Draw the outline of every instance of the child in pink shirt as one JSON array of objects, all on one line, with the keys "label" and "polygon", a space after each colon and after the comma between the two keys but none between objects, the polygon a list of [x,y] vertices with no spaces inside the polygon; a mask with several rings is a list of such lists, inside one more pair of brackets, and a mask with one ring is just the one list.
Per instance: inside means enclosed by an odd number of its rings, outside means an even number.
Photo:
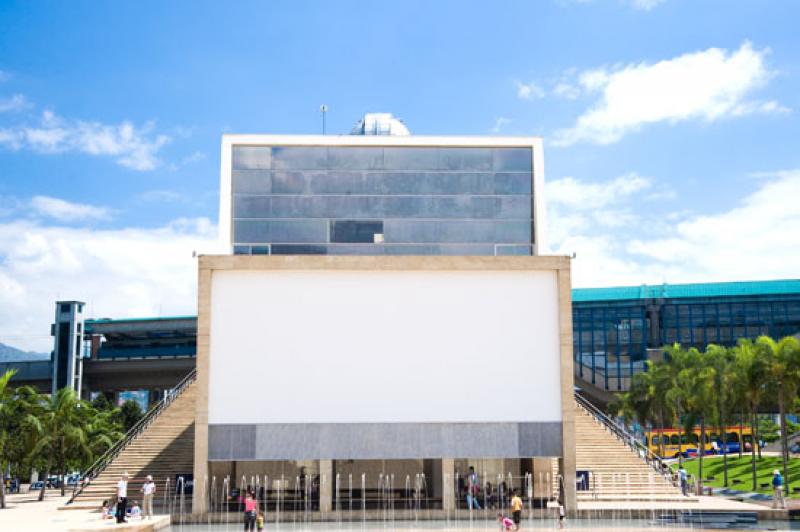
[{"label": "child in pink shirt", "polygon": [[501,530],[509,531],[514,529],[514,524],[513,520],[508,517],[503,515],[502,513],[497,513],[497,520],[501,526]]}]

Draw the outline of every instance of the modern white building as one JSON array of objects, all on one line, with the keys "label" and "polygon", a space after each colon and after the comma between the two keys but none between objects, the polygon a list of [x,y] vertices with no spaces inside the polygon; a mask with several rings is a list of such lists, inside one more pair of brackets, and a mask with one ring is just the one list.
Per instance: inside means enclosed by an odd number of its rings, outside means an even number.
[{"label": "modern white building", "polygon": [[354,496],[375,508],[389,492],[399,501],[425,501],[426,509],[452,511],[465,505],[465,478],[471,466],[479,479],[483,497],[507,497],[516,488],[538,505],[557,494],[571,510],[575,500],[571,302],[568,258],[543,256],[542,142],[540,138],[472,137],[425,137],[373,134],[402,129],[364,117],[354,136],[224,135],[222,145],[220,228],[227,255],[200,257],[197,352],[198,398],[195,432],[194,512],[209,511],[208,480],[228,478],[237,486],[259,485],[276,506],[294,497],[324,512],[351,502]]}]

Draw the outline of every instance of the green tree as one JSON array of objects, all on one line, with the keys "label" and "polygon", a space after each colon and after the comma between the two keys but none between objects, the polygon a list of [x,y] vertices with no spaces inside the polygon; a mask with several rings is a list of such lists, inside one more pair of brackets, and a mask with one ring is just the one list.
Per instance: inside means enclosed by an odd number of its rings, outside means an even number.
[{"label": "green tree", "polygon": [[133,400],[126,400],[120,408],[121,418],[125,433],[128,431],[145,415],[139,403]]},{"label": "green tree", "polygon": [[99,393],[95,398],[91,400],[91,405],[94,409],[98,411],[102,411],[113,410],[114,406],[103,393]]},{"label": "green tree", "polygon": [[[679,442],[689,441],[696,421],[696,417],[692,407],[692,396],[693,392],[691,380],[682,372],[691,368],[695,359],[699,356],[699,352],[694,348],[687,350],[677,343],[665,348],[668,355],[669,380],[669,386],[666,392],[666,397],[672,406],[673,417],[678,429]],[[683,452],[679,452],[679,464],[683,463]]]},{"label": "green tree", "polygon": [[757,349],[751,340],[742,339],[734,349],[735,353],[735,370],[738,392],[742,394],[747,403],[753,442],[751,449],[752,490],[757,491],[756,447],[758,447],[758,436],[757,415],[758,409],[764,397],[764,392],[768,377],[768,361],[764,354],[763,349]]},{"label": "green tree", "polygon": [[707,363],[705,356],[693,348],[688,351],[687,366],[679,373],[678,378],[682,387],[687,391],[687,409],[693,419],[700,420],[700,438],[698,452],[699,459],[698,470],[698,489],[702,489],[704,457],[707,439],[707,421],[713,418],[715,413],[714,390],[715,369]]},{"label": "green tree", "polygon": [[2,422],[3,430],[9,437],[5,439],[3,446],[4,461],[10,470],[13,477],[26,477],[32,465],[26,458],[29,450],[35,442],[31,437],[28,416],[34,409],[39,400],[39,393],[33,388],[29,386],[22,386],[14,389],[4,407],[4,413]]},{"label": "green tree", "polygon": [[731,409],[734,405],[734,393],[732,393],[733,369],[733,355],[731,351],[723,347],[713,344],[708,344],[704,357],[705,363],[714,370],[713,379],[713,396],[715,407],[713,412],[714,420],[721,442],[721,447],[723,451],[723,486],[728,487],[728,441],[726,428],[731,418]]},{"label": "green tree", "polygon": [[9,381],[17,371],[9,370],[4,373],[0,378],[0,509],[6,509],[5,498],[5,474],[7,463],[5,449],[8,436],[8,431],[6,430],[8,423],[8,404],[11,394],[11,390],[8,385]]},{"label": "green tree", "polygon": [[[74,390],[62,387],[55,395],[44,400],[41,405],[41,410],[33,424],[39,436],[30,456],[44,458],[46,479],[54,466],[59,475],[65,476],[69,467],[88,462],[93,456],[88,442],[87,429],[92,411],[91,406],[80,400]],[[45,488],[43,487],[38,500],[43,500]],[[64,481],[61,485],[61,496],[65,491]]]},{"label": "green tree", "polygon": [[[101,411],[89,406],[91,414],[86,429],[89,442],[89,446],[93,460],[105,453],[113,444],[124,436],[122,424],[116,419],[117,415],[117,409]],[[87,462],[81,469],[82,470],[91,465]]]},{"label": "green tree", "polygon": [[788,468],[789,455],[788,442],[788,434],[786,418],[786,400],[795,396],[800,382],[800,344],[795,337],[786,337],[778,341],[766,336],[760,336],[756,342],[756,347],[760,349],[767,361],[767,370],[769,386],[776,396],[779,410],[784,486],[787,496],[789,483]]}]

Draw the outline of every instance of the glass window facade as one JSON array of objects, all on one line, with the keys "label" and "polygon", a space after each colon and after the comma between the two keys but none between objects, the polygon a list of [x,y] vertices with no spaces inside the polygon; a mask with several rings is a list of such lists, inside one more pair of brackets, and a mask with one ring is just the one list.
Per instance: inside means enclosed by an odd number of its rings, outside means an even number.
[{"label": "glass window facade", "polygon": [[573,330],[575,373],[579,378],[600,388],[615,391],[628,389],[631,375],[644,369],[648,349],[660,350],[663,346],[675,343],[704,350],[711,343],[724,346],[734,346],[740,337],[754,339],[761,335],[779,338],[800,333],[800,293],[794,294],[775,294],[651,299],[647,298],[617,301],[573,301]]},{"label": "glass window facade", "polygon": [[232,157],[232,214],[233,250],[235,254],[501,255],[531,255],[533,251],[533,186],[532,149],[515,147],[481,147],[351,146],[329,147],[275,146],[234,146]]}]

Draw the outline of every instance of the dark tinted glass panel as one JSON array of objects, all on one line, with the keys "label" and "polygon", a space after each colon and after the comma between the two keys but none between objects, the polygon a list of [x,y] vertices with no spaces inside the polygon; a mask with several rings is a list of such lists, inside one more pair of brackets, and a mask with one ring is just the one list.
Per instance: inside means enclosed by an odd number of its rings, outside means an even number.
[{"label": "dark tinted glass panel", "polygon": [[530,195],[532,192],[532,177],[530,173],[498,173],[494,175],[494,188],[493,192],[497,194],[525,194]]},{"label": "dark tinted glass panel", "polygon": [[272,175],[270,171],[266,170],[234,170],[232,174],[233,193],[267,194],[272,192]]},{"label": "dark tinted glass panel", "polygon": [[488,148],[474,148],[439,148],[439,169],[446,170],[475,171],[487,171],[492,169],[492,150]]},{"label": "dark tinted glass panel", "polygon": [[249,255],[250,253],[250,246],[236,245],[233,248],[233,253],[237,255]]},{"label": "dark tinted glass panel", "polygon": [[532,253],[531,246],[523,245],[496,245],[496,255],[507,255],[518,256],[531,255]]},{"label": "dark tinted glass panel", "polygon": [[381,255],[385,254],[385,247],[381,244],[331,244],[327,246],[327,254],[332,255]]},{"label": "dark tinted glass panel", "polygon": [[272,192],[276,194],[298,194],[315,193],[310,188],[310,184],[315,177],[327,177],[328,173],[317,171],[276,171],[272,173]]},{"label": "dark tinted glass panel", "polygon": [[383,221],[333,221],[331,224],[331,242],[342,243],[374,243],[376,234],[383,234]]},{"label": "dark tinted glass panel", "polygon": [[381,169],[384,165],[383,148],[375,147],[332,147],[328,149],[328,167],[333,170],[346,170],[350,169],[355,170],[362,170]]},{"label": "dark tinted glass panel", "polygon": [[235,218],[268,218],[272,216],[271,204],[272,200],[272,196],[261,196],[235,195],[233,201],[233,214]]},{"label": "dark tinted glass panel", "polygon": [[322,169],[327,168],[327,148],[321,147],[274,147],[272,150],[272,168],[279,170],[290,169]]},{"label": "dark tinted glass panel", "polygon": [[232,166],[234,170],[249,169],[269,169],[271,165],[271,147],[260,147],[234,146],[232,153]]},{"label": "dark tinted glass panel", "polygon": [[529,148],[495,148],[493,154],[493,170],[498,171],[523,172],[532,172],[532,150]]},{"label": "dark tinted glass panel", "polygon": [[[57,362],[57,388],[63,388],[68,382],[67,378],[68,362],[70,355],[69,342],[70,344],[70,326],[69,322],[59,323],[58,335],[59,333],[58,344],[58,349],[55,354]],[[62,304],[62,309],[65,307]]]},{"label": "dark tinted glass panel", "polygon": [[439,156],[438,149],[433,147],[429,148],[419,147],[402,148],[398,147],[388,147],[384,149],[384,167],[388,170],[402,170],[406,171],[423,170],[435,170],[439,169]]},{"label": "dark tinted glass panel", "polygon": [[295,242],[299,243],[312,242],[325,242],[327,238],[327,222],[323,220],[297,220],[285,221],[237,220],[234,224],[234,241],[243,243],[247,242],[254,243],[274,242],[285,243]]},{"label": "dark tinted glass panel", "polygon": [[270,247],[268,246],[252,246],[251,251],[252,255],[266,255],[270,254]]},{"label": "dark tinted glass panel", "polygon": [[274,255],[326,255],[326,246],[314,245],[300,245],[276,244],[271,246],[273,256]]}]

